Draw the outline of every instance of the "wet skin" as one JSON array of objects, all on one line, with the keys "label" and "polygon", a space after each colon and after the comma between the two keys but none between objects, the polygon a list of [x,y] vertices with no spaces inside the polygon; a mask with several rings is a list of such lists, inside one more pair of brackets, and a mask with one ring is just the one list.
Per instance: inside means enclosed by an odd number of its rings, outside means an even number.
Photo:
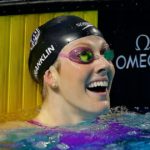
[{"label": "wet skin", "polygon": [[[100,113],[103,109],[108,108],[110,104],[109,99],[109,94],[111,86],[112,81],[115,73],[114,67],[111,61],[107,61],[101,54],[101,52],[109,47],[107,43],[102,37],[94,36],[88,36],[76,40],[70,43],[63,48],[62,52],[66,53],[67,54],[68,53],[73,49],[80,47],[85,47],[89,48],[93,51],[95,55],[99,56],[99,59],[95,60],[92,62],[88,64],[80,64],[63,57],[57,58],[60,60],[61,64],[59,72],[59,93],[63,98],[65,103],[64,104],[64,108],[68,109],[68,106],[72,111],[76,111],[81,113],[82,114],[92,115],[94,114],[96,115]],[[95,82],[102,82],[100,81],[104,81],[108,82],[108,85],[105,91],[99,91],[95,92],[88,89],[89,85]]]}]

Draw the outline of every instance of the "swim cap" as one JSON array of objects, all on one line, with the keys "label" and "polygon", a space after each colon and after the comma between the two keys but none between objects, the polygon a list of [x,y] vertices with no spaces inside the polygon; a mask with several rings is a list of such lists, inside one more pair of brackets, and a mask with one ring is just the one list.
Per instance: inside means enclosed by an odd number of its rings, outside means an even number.
[{"label": "swim cap", "polygon": [[41,83],[43,79],[43,76],[45,72],[55,61],[56,60],[59,53],[65,45],[77,39],[87,36],[91,35],[102,36],[101,32],[91,24],[79,17],[75,16],[60,16],[58,17],[53,19],[49,21],[43,25],[39,27],[33,32],[30,42],[30,46],[29,65],[29,70],[33,79],[39,83]]}]

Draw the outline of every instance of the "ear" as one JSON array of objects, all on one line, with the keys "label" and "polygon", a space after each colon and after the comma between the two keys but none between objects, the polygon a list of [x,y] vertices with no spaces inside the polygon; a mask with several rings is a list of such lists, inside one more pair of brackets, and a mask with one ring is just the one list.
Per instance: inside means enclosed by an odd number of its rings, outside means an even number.
[{"label": "ear", "polygon": [[52,66],[47,70],[46,71],[44,75],[44,83],[45,83],[51,87],[53,88],[57,88],[58,87],[57,80],[57,72],[54,66]]}]

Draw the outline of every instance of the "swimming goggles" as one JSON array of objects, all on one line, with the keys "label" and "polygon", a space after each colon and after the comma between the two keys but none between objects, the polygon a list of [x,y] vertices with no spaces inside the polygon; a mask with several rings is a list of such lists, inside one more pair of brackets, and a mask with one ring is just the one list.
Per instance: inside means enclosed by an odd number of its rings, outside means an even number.
[{"label": "swimming goggles", "polygon": [[[74,49],[67,54],[63,52],[60,52],[59,55],[60,57],[64,57],[67,58],[72,61],[80,64],[87,64],[91,63],[95,60],[99,59],[101,57],[96,55],[97,56],[95,56],[93,51],[89,48],[83,47],[79,47],[75,49]],[[114,57],[114,53],[113,50],[109,49],[105,49],[100,51],[100,55],[101,55],[108,61],[112,61]]]}]

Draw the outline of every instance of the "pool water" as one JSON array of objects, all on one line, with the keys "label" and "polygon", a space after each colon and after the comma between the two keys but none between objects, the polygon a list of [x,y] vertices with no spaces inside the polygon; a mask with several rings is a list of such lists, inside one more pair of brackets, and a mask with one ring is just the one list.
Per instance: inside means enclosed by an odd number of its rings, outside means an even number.
[{"label": "pool water", "polygon": [[51,128],[40,127],[38,128],[25,128],[10,130],[6,130],[0,131],[0,149],[29,150],[88,150],[144,150],[150,150],[150,113],[148,112],[144,114],[135,113],[127,112],[122,113],[114,113],[103,115],[96,119],[92,121],[84,121],[77,125]]}]

